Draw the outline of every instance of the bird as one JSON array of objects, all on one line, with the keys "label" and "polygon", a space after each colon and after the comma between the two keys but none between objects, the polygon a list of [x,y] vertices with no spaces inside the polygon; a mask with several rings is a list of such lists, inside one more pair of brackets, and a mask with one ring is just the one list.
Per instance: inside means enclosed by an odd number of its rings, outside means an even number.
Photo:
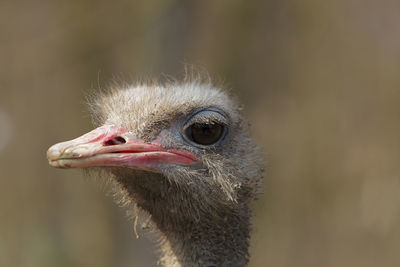
[{"label": "bird", "polygon": [[82,168],[90,170],[102,170],[115,184],[121,199],[127,204],[148,215],[155,232],[159,233],[161,253],[159,263],[163,266],[183,267],[190,266],[246,266],[250,260],[249,249],[252,213],[250,205],[262,192],[264,162],[262,150],[250,136],[250,124],[242,113],[242,107],[228,91],[209,82],[193,80],[159,83],[141,83],[121,86],[114,86],[90,98],[89,105],[95,126],[95,129],[75,139],[53,145],[47,150],[47,156],[50,166],[58,168]]}]

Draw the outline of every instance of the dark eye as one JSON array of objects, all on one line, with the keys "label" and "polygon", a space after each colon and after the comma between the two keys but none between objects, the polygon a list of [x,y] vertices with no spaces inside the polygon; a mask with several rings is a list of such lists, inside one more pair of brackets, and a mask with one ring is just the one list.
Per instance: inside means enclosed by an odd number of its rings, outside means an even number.
[{"label": "dark eye", "polygon": [[211,145],[219,141],[222,136],[224,132],[224,126],[220,124],[216,123],[212,123],[208,124],[204,123],[195,123],[190,126],[186,128],[185,133],[187,137],[188,138],[192,141],[198,144],[203,145]]}]

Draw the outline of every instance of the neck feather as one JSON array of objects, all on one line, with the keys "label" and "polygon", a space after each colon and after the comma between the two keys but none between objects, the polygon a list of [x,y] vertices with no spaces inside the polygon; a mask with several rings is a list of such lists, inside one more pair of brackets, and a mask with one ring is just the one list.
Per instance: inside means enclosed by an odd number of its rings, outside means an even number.
[{"label": "neck feather", "polygon": [[127,197],[131,198],[139,207],[149,213],[154,224],[160,233],[162,255],[160,262],[165,266],[183,267],[190,266],[246,266],[248,259],[249,233],[250,229],[249,220],[250,214],[247,201],[239,199],[235,202],[229,202],[209,208],[203,204],[208,201],[202,200],[199,196],[170,183],[161,176],[147,175],[143,173],[143,175],[128,179],[124,178],[116,178],[117,182],[122,188]]}]

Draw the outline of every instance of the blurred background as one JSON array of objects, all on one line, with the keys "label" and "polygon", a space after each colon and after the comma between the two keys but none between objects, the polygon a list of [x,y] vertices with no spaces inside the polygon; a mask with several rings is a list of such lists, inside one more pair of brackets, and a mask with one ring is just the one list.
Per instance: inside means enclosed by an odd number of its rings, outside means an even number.
[{"label": "blurred background", "polygon": [[253,134],[266,151],[268,164],[264,195],[255,203],[250,266],[308,266],[400,266],[400,2],[396,0],[327,0],[323,1],[267,0],[242,1],[236,0],[204,1],[164,0],[150,1],[109,1],[69,0],[53,1],[47,0],[23,1],[1,0],[0,8],[0,267],[34,267],[59,266],[63,267],[154,266],[157,260],[154,242],[141,232],[137,240],[131,223],[97,180],[85,178],[79,170],[57,170],[49,167],[44,153],[51,144],[76,137],[92,128],[84,98],[87,92],[105,86],[115,78],[130,81],[140,78],[170,76],[181,77],[186,62],[207,71],[240,98],[251,121]]}]

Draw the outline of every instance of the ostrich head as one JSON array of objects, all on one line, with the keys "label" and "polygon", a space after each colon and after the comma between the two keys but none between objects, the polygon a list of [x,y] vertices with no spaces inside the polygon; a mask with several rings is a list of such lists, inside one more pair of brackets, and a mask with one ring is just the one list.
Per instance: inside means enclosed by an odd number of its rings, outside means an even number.
[{"label": "ostrich head", "polygon": [[257,195],[260,189],[263,168],[259,149],[250,138],[248,130],[248,123],[240,114],[238,105],[225,92],[210,85],[211,84],[192,83],[157,85],[140,85],[132,87],[114,89],[97,97],[91,104],[93,116],[99,127],[73,140],[54,145],[48,151],[47,155],[51,166],[61,168],[74,168],[99,167],[105,170],[119,186],[125,200],[148,213],[156,228],[162,236],[161,246],[163,251],[162,264],[170,266],[244,266],[248,260],[249,219],[250,215],[249,204]]}]

